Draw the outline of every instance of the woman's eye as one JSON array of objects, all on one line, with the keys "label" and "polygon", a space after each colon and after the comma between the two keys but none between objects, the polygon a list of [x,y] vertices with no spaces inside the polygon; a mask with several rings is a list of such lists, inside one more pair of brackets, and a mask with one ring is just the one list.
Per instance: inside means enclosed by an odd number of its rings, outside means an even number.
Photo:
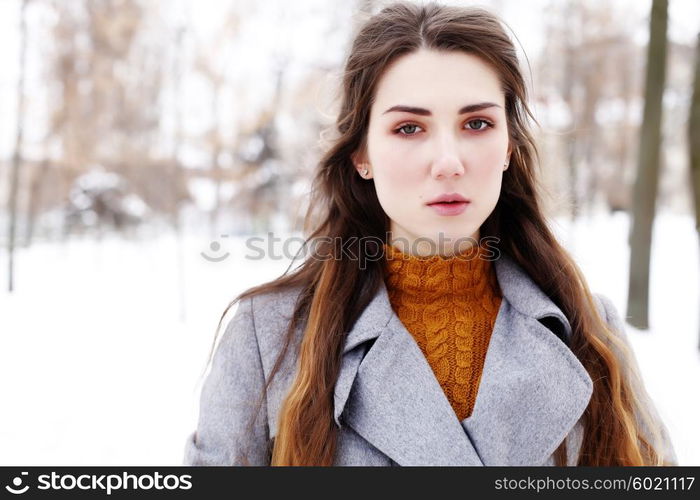
[{"label": "woman's eye", "polygon": [[408,128],[412,128],[410,127],[417,128],[421,128],[414,124],[407,124],[402,126],[397,129],[397,133],[398,132],[404,131],[402,135],[414,135],[414,133],[406,130]]},{"label": "woman's eye", "polygon": [[[468,123],[468,127],[473,130],[482,130],[491,125],[486,121],[482,119],[476,119],[469,122]],[[476,126],[473,125],[476,124]]]}]

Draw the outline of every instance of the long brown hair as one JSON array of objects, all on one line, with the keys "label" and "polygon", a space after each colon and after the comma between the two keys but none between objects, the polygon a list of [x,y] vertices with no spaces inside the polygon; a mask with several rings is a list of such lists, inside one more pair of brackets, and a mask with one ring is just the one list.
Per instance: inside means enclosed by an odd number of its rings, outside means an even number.
[{"label": "long brown hair", "polygon": [[[298,371],[280,410],[277,435],[271,444],[271,465],[333,465],[338,431],[333,418],[334,386],[339,371],[345,334],[378,290],[384,278],[383,259],[362,259],[363,253],[376,255],[377,247],[369,250],[365,242],[385,243],[390,223],[378,200],[373,183],[360,177],[353,166],[352,155],[365,151],[371,104],[382,73],[393,60],[422,48],[439,51],[462,51],[479,57],[497,71],[504,91],[511,150],[510,166],[504,174],[499,202],[481,227],[481,235],[498,237],[501,251],[509,255],[558,306],[570,321],[572,331],[571,348],[593,379],[593,395],[584,414],[584,435],[578,465],[662,465],[662,457],[653,445],[661,431],[633,390],[638,373],[624,369],[631,354],[599,314],[582,272],[550,231],[540,206],[541,187],[537,179],[537,152],[529,124],[534,119],[527,105],[527,92],[515,49],[497,16],[481,9],[425,4],[393,3],[366,21],[355,37],[344,68],[340,109],[335,125],[336,137],[320,160],[312,185],[311,201],[305,220],[306,243],[315,242],[315,256],[273,281],[247,290],[229,304],[218,325],[235,302],[251,296],[294,288],[300,291],[278,360],[267,378],[266,391],[288,352],[298,326],[303,326],[301,341],[293,350]],[[566,465],[566,440],[554,453],[557,465]],[[346,258],[350,251],[361,258]]]}]

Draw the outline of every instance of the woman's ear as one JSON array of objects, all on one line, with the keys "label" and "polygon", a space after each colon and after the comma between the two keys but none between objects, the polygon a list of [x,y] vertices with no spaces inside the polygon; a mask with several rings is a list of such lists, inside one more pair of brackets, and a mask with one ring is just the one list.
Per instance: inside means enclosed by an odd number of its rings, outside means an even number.
[{"label": "woman's ear", "polygon": [[357,172],[361,175],[360,176],[366,179],[371,178],[370,164],[365,161],[362,161],[362,157],[358,154],[351,155],[351,159]]},{"label": "woman's ear", "polygon": [[351,159],[355,168],[358,170],[362,168],[363,164],[366,163],[366,162],[363,155],[361,154],[356,152],[351,155]]}]

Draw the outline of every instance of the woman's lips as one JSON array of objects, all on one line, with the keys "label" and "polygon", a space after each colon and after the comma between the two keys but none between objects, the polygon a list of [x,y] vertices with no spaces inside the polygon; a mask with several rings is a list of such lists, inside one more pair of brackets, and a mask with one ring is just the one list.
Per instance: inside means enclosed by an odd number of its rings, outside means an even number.
[{"label": "woman's lips", "polygon": [[470,203],[471,202],[444,202],[442,203],[435,203],[428,205],[431,208],[439,215],[447,216],[451,216],[458,215],[464,212]]}]

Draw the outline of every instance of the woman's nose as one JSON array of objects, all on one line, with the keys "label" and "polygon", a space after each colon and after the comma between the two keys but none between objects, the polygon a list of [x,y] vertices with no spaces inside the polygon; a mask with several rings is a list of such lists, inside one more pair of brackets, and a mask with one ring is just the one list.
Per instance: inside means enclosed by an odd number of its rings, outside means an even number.
[{"label": "woman's nose", "polygon": [[453,140],[449,139],[442,139],[440,146],[436,152],[432,166],[431,173],[434,178],[449,177],[457,175],[461,175],[465,172],[458,153],[457,146]]}]

